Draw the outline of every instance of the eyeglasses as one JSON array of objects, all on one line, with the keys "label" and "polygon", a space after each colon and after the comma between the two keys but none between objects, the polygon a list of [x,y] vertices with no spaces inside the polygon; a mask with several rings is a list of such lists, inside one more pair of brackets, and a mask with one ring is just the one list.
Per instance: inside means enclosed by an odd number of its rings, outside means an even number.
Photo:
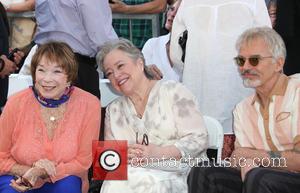
[{"label": "eyeglasses", "polygon": [[248,59],[249,62],[251,66],[257,66],[259,64],[260,60],[262,60],[268,58],[273,58],[273,56],[265,56],[265,57],[258,55],[255,55],[251,56],[247,58],[242,56],[238,56],[234,58],[234,59],[236,63],[239,67],[243,67],[247,59]]}]

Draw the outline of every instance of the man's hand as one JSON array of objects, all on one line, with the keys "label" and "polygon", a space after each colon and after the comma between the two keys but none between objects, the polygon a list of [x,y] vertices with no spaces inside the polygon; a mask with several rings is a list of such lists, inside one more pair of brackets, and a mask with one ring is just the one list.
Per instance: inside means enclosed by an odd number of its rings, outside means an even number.
[{"label": "man's hand", "polygon": [[0,73],[0,77],[3,78],[6,76],[7,76],[16,71],[18,68],[15,63],[7,59],[8,58],[4,55],[2,55],[1,58],[3,59],[5,67],[4,68]]},{"label": "man's hand", "polygon": [[153,65],[148,65],[147,67],[155,80],[161,80],[163,78],[163,74],[162,73],[159,69],[155,64],[151,64]]},{"label": "man's hand", "polygon": [[114,3],[110,3],[110,6],[112,10],[112,12],[117,13],[127,13],[129,8],[127,4],[124,3],[120,0],[110,0]]},{"label": "man's hand", "polygon": [[[22,59],[24,56],[25,55],[24,52],[23,52],[19,50],[15,53],[14,52],[14,56],[13,63],[14,61],[16,65],[19,65],[22,60]],[[12,49],[9,50],[12,51]]]}]

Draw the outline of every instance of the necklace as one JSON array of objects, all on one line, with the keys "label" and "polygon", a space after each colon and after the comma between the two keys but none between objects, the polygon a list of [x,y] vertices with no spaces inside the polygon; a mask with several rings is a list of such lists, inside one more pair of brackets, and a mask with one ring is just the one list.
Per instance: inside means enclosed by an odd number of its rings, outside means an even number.
[{"label": "necklace", "polygon": [[53,123],[56,119],[54,116],[50,116],[49,120],[50,118],[50,121],[53,121]]},{"label": "necklace", "polygon": [[141,119],[143,116],[143,114],[145,110],[149,97],[151,90],[154,86],[154,84],[150,81],[148,85],[148,88],[146,89],[144,97],[139,100],[136,101],[132,100],[133,103],[135,108],[137,117]]},{"label": "necklace", "polygon": [[61,119],[62,119],[63,116],[65,111],[65,104],[62,105],[56,108],[47,108],[42,106],[41,111],[43,119],[45,122],[45,123],[49,125],[49,124],[53,125],[51,124],[56,124]]},{"label": "necklace", "polygon": [[41,107],[41,112],[42,118],[47,130],[47,132],[49,139],[53,139],[55,133],[56,127],[57,129],[64,116],[64,114],[66,110],[66,103],[63,104],[56,108],[49,108],[42,106]]}]

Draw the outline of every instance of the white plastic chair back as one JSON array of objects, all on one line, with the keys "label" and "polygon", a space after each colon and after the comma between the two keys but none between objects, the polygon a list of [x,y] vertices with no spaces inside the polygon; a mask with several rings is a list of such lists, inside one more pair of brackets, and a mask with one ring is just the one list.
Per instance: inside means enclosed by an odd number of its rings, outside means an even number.
[{"label": "white plastic chair back", "polygon": [[204,121],[208,131],[209,143],[208,149],[216,149],[217,151],[217,162],[218,164],[221,160],[222,151],[223,145],[224,134],[222,125],[219,122],[219,121],[212,117],[208,116],[203,116]]}]

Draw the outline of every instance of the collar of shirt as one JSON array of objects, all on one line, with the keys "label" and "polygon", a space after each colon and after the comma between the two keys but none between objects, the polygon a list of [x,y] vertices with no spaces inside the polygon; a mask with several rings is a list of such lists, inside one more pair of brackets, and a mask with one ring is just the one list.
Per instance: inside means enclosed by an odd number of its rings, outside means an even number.
[{"label": "collar of shirt", "polygon": [[[284,96],[286,90],[288,85],[289,77],[285,76],[287,75],[281,74],[279,78],[273,88],[269,96],[270,101],[272,101],[272,97],[273,95]],[[256,92],[252,100],[252,104],[251,102],[252,106],[255,102],[256,101],[260,103],[260,105],[262,105],[261,102],[260,98],[259,93]]]}]

